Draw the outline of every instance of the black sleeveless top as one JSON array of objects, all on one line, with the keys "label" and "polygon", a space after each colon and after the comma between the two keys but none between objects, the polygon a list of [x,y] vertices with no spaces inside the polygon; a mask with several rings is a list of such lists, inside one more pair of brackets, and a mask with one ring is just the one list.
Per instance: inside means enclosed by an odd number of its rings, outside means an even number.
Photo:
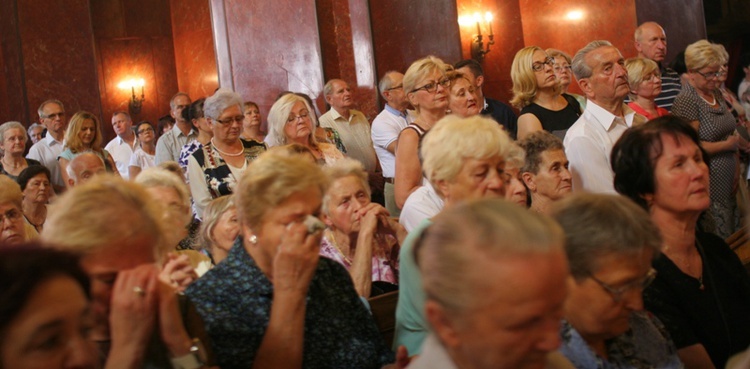
[{"label": "black sleeveless top", "polygon": [[567,131],[581,115],[581,110],[580,105],[576,99],[572,96],[564,93],[563,96],[568,103],[566,107],[558,111],[549,110],[532,102],[531,104],[523,108],[520,112],[521,115],[528,113],[533,114],[541,123],[543,129],[554,134],[562,139]]}]

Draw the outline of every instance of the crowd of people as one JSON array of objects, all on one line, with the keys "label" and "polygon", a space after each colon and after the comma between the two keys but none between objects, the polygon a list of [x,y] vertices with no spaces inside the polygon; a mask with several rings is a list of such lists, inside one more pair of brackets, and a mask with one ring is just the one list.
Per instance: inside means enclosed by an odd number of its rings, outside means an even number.
[{"label": "crowd of people", "polygon": [[[750,274],[725,240],[743,230],[749,141],[745,108],[750,107],[750,56],[741,59],[747,76],[736,95],[725,86],[729,56],[725,48],[702,39],[686,47],[682,75],[665,65],[667,35],[657,23],[647,22],[635,29],[636,57],[627,59],[609,41],[592,41],[573,55],[532,45],[517,52],[509,72],[513,85],[511,106],[483,95],[485,77],[479,61],[463,60],[451,65],[433,55],[414,61],[405,72],[387,71],[377,85],[386,107],[371,123],[356,107],[348,82],[331,78],[322,90],[330,109],[319,116],[310,96],[288,91],[279,95],[268,113],[266,133],[258,105],[225,88],[198,99],[179,92],[170,100],[170,114],[157,122],[133,122],[129,112],[116,111],[110,119],[116,138],[104,144],[100,117],[81,110],[68,119],[62,101],[51,99],[39,105],[39,124],[3,123],[0,134],[0,368],[592,368],[749,368],[750,360]],[[385,296],[397,296],[393,337],[386,338],[379,329],[370,304]],[[568,92],[574,78],[583,95]]]}]

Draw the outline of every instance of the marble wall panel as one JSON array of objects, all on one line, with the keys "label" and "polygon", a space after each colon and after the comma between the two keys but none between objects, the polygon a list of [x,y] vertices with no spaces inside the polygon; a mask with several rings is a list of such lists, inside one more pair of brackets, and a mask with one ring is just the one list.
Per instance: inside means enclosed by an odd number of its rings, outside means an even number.
[{"label": "marble wall panel", "polygon": [[674,2],[655,0],[635,0],[637,19],[637,25],[651,20],[658,23],[665,29],[668,39],[668,43],[666,61],[671,62],[677,54],[684,50],[689,44],[701,39],[706,39],[706,25],[702,0],[685,0],[678,2]]},{"label": "marble wall panel", "polygon": [[[194,99],[211,95],[219,85],[215,50],[213,41],[209,3],[204,0],[172,0],[171,4],[172,30],[174,42],[173,52],[179,90],[186,92]],[[175,90],[170,93],[165,91],[165,93],[174,94]]]}]

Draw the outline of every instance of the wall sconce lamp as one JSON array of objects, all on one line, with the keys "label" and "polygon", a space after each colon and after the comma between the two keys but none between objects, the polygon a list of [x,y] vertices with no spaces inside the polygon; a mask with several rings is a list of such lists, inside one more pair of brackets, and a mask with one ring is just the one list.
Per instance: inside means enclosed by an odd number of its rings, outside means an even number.
[{"label": "wall sconce lamp", "polygon": [[[470,25],[472,22],[476,24],[476,33],[472,38],[471,46],[470,50],[472,59],[474,59],[480,62],[483,61],[485,55],[490,52],[490,46],[494,44],[494,34],[492,28],[492,24],[493,16],[490,12],[486,12],[483,20],[479,13],[474,13],[473,16],[465,16],[459,17],[459,25]],[[484,42],[485,35],[482,34],[482,19],[485,23],[488,31],[486,47]]]},{"label": "wall sconce lamp", "polygon": [[[145,101],[144,90],[144,79],[132,79],[124,81],[118,84],[118,88],[123,89],[131,88],[131,98],[129,102],[129,110],[131,114],[135,115],[140,113],[141,111],[143,101]],[[140,87],[141,91],[141,95],[139,99],[136,95],[135,88]]]}]

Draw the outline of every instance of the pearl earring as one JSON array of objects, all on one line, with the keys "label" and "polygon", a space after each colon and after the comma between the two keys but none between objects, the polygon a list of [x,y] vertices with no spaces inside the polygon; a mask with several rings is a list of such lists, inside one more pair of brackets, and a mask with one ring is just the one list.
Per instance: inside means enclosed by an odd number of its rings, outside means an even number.
[{"label": "pearl earring", "polygon": [[255,245],[258,243],[258,240],[256,235],[251,235],[248,240],[249,240],[249,242]]}]

